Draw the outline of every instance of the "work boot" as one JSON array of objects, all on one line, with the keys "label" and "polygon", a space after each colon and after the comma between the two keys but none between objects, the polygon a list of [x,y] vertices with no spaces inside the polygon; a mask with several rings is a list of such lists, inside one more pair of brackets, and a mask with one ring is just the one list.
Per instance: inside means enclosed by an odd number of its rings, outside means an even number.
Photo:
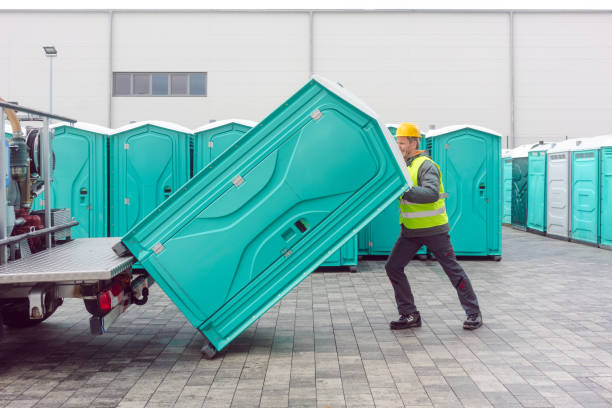
[{"label": "work boot", "polygon": [[390,330],[397,330],[406,329],[412,327],[421,327],[421,320],[419,312],[415,312],[407,315],[401,315],[399,319],[394,321],[390,322]]},{"label": "work boot", "polygon": [[476,313],[474,314],[469,314],[463,324],[463,328],[466,330],[473,330],[478,328],[483,325],[482,318],[482,317],[480,313]]}]

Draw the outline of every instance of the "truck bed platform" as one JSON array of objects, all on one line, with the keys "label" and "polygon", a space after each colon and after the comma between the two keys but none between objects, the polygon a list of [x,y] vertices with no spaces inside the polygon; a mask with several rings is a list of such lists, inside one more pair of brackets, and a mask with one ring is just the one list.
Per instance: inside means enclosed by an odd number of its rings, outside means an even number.
[{"label": "truck bed platform", "polygon": [[113,252],[112,246],[121,240],[117,236],[108,238],[80,238],[32,255],[26,258],[11,262],[0,266],[0,284],[13,284],[39,282],[94,281],[110,279],[128,269],[136,261],[133,256],[119,257]]}]

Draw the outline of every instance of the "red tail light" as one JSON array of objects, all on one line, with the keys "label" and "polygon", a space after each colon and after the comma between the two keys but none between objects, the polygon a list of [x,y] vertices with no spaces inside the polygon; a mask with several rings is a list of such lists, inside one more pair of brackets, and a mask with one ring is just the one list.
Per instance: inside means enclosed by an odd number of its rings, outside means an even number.
[{"label": "red tail light", "polygon": [[110,311],[112,308],[112,302],[111,295],[110,291],[106,291],[99,294],[99,305],[101,310],[105,312]]}]

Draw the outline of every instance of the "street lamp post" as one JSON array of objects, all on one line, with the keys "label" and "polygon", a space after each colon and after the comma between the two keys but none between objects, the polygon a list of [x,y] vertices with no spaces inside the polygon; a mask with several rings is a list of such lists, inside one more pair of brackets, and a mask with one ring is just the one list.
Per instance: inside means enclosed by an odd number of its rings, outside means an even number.
[{"label": "street lamp post", "polygon": [[53,57],[57,57],[57,49],[53,46],[43,46],[43,49],[47,57],[49,57],[50,65],[50,71],[49,94],[49,113],[53,113],[52,106],[52,102],[53,80],[53,70],[52,65]]}]

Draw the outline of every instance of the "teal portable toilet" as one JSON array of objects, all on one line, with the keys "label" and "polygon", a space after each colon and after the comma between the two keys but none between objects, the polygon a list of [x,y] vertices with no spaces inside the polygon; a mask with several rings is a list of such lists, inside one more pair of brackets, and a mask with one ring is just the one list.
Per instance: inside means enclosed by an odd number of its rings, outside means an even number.
[{"label": "teal portable toilet", "polygon": [[511,149],[502,149],[501,158],[502,156],[502,194],[503,198],[502,211],[502,224],[511,225],[512,192],[512,166]]},{"label": "teal portable toilet", "polygon": [[114,130],[110,138],[110,236],[122,236],[179,188],[189,179],[190,173],[189,149],[191,130],[172,123],[159,121],[146,121],[130,124]]},{"label": "teal portable toilet", "polygon": [[571,240],[588,244],[599,245],[600,241],[600,229],[601,225],[600,215],[606,215],[607,211],[601,211],[603,196],[610,194],[602,189],[601,177],[603,164],[601,158],[603,146],[612,147],[612,136],[600,136],[585,139],[573,149],[572,154],[571,186],[572,192],[571,219]]},{"label": "teal portable toilet", "polygon": [[526,230],[528,203],[528,153],[535,144],[525,144],[517,147],[511,150],[512,164],[512,196],[511,223],[512,227],[523,230]]},{"label": "teal portable toilet", "polygon": [[193,131],[194,146],[193,157],[193,173],[194,175],[207,165],[235,142],[240,137],[254,127],[257,123],[252,121],[240,119],[230,119],[226,120],[217,121],[201,126]]},{"label": "teal portable toilet", "polygon": [[600,243],[600,248],[612,249],[612,135],[600,136],[603,140],[601,144],[600,155]]},{"label": "teal portable toilet", "polygon": [[446,208],[449,219],[451,240],[457,255],[472,256],[488,256],[500,261],[502,252],[501,241],[502,208],[501,201],[501,134],[479,126],[469,125],[459,125],[430,130],[427,134],[428,149],[432,154],[432,158],[440,167],[445,190],[448,194],[446,201]]},{"label": "teal portable toilet", "polygon": [[122,238],[122,242],[138,259],[163,290],[207,340],[202,351],[208,359],[226,346],[304,279],[328,257],[410,186],[407,170],[392,136],[370,108],[341,86],[314,75],[309,82],[239,140],[223,159],[212,162]]},{"label": "teal portable toilet", "polygon": [[[98,237],[108,237],[108,194],[107,171],[108,161],[107,142],[111,129],[93,124],[82,122],[77,122],[73,125],[66,123],[58,123],[50,126],[54,132],[52,147],[55,158],[55,166],[52,177],[51,190],[52,188],[51,202],[52,208],[66,208],[70,209],[71,216],[80,223],[76,226],[71,228],[71,238]],[[44,200],[44,192],[38,201],[41,207]]]},{"label": "teal portable toilet", "polygon": [[[399,220],[399,201],[395,201],[386,208],[366,226],[359,232],[359,255],[384,256],[388,256],[392,249],[401,232]],[[420,259],[425,259],[427,254],[427,248],[424,246],[418,251],[416,256]],[[394,137],[399,124],[386,124],[388,129]],[[421,148],[424,149],[423,144]]]},{"label": "teal portable toilet", "polygon": [[583,143],[583,139],[569,139],[557,143],[547,151],[547,178],[546,235],[550,237],[565,240],[570,240],[572,195],[571,184],[572,176],[571,172],[572,168],[571,158],[572,152],[576,147]]},{"label": "teal portable toilet", "polygon": [[546,228],[546,191],[547,179],[546,175],[547,163],[547,151],[555,144],[541,142],[528,151],[528,194],[527,201],[528,205],[526,226],[528,231],[545,234]]}]

